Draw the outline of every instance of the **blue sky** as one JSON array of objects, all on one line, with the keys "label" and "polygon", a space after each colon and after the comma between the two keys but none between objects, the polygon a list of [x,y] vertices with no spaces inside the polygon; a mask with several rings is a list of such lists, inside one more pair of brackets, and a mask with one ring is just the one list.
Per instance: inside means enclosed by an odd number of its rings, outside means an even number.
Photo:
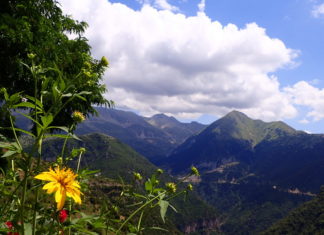
[{"label": "blue sky", "polygon": [[93,49],[93,54],[98,57],[105,55],[110,60],[110,67],[105,76],[105,82],[109,90],[107,97],[116,101],[117,108],[130,109],[147,116],[162,112],[185,121],[196,120],[207,123],[215,120],[233,109],[241,111],[253,118],[267,121],[282,120],[297,129],[317,133],[324,133],[324,4],[324,0],[205,0],[82,0],[61,0],[63,10],[77,19],[87,21],[89,25],[86,35]]}]

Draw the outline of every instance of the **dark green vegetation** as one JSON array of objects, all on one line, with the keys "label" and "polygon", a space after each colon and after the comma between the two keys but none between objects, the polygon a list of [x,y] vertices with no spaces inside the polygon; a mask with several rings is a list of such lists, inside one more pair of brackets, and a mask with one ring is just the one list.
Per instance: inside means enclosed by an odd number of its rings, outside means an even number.
[{"label": "dark green vegetation", "polygon": [[[51,88],[57,86],[62,93],[67,94],[61,103],[63,103],[72,95],[84,91],[89,92],[85,96],[86,99],[79,99],[69,103],[65,107],[55,119],[57,125],[69,124],[73,123],[71,116],[72,111],[78,110],[86,114],[95,112],[92,106],[94,104],[103,104],[108,105],[111,103],[102,96],[106,89],[100,82],[104,71],[108,64],[107,59],[97,60],[91,57],[90,47],[83,33],[87,25],[85,22],[78,22],[63,14],[56,0],[5,0],[0,2],[0,62],[1,66],[0,77],[0,88],[6,88],[10,94],[21,92],[21,97],[34,96],[35,92],[34,78],[23,63],[31,65],[30,57],[34,57],[34,64],[43,66],[37,68],[41,74],[46,75],[49,79],[45,82],[38,82],[36,88],[48,92],[42,94],[44,104],[47,110],[53,103],[52,95],[56,91]],[[8,115],[2,110],[0,113],[0,122],[6,126],[9,126]],[[72,33],[76,35],[72,40],[68,38],[67,33]],[[1,94],[0,101],[4,99]],[[44,70],[42,68],[51,68]],[[56,103],[56,107],[60,106]]]},{"label": "dark green vegetation", "polygon": [[176,175],[180,175],[191,165],[196,165],[202,174],[201,181],[197,187],[201,196],[208,202],[223,212],[226,217],[225,222],[221,229],[225,234],[238,234],[243,233],[256,234],[270,226],[274,222],[283,217],[293,208],[310,199],[319,190],[324,178],[323,168],[324,164],[324,139],[322,135],[310,135],[303,132],[296,131],[282,122],[274,122],[268,123],[258,120],[253,120],[241,113],[234,111],[209,126],[199,134],[189,138],[166,158],[162,165],[168,168]]},{"label": "dark green vegetation", "polygon": [[[104,177],[108,177],[113,180],[114,184],[120,184],[122,178],[126,184],[131,183],[136,183],[133,176],[133,172],[137,172],[142,173],[144,180],[158,169],[145,158],[137,153],[130,147],[113,137],[107,136],[103,134],[94,133],[81,136],[82,141],[73,140],[69,140],[67,144],[66,153],[75,148],[85,147],[86,151],[82,159],[82,166],[91,169],[99,169],[101,176],[97,178],[105,181]],[[219,216],[216,210],[202,201],[195,193],[190,193],[184,201],[184,197],[176,198],[171,203],[179,212],[175,213],[170,210],[169,223],[170,229],[174,223],[178,229],[182,231],[203,233],[203,231],[214,230],[218,229],[220,222],[218,218]],[[44,158],[51,161],[61,154],[60,149],[64,140],[51,139],[44,143]],[[174,181],[175,179],[164,175],[161,179],[161,184]],[[104,200],[114,200],[109,196],[110,188],[97,189],[102,193],[106,190],[108,197]],[[160,219],[157,215],[154,219],[161,223]],[[93,183],[98,185],[95,180]],[[105,196],[101,195],[102,199]]]},{"label": "dark green vegetation", "polygon": [[324,189],[322,186],[320,194],[312,200],[304,204],[298,208],[289,213],[289,215],[275,224],[265,232],[262,234],[266,235],[270,235],[293,234],[314,234],[318,235],[323,234],[324,228]]},{"label": "dark green vegetation", "polygon": [[[322,156],[324,152],[324,140],[322,135],[312,135],[297,131],[282,122],[274,122],[268,123],[258,120],[253,120],[241,113],[234,111],[210,125],[199,134],[194,134],[178,147],[168,156],[162,154],[158,157],[160,165],[170,170],[174,175],[181,176],[193,165],[198,167],[202,175],[200,180],[192,179],[198,194],[210,204],[216,207],[222,214],[209,212],[206,218],[200,217],[205,207],[201,204],[189,201],[177,207],[181,208],[186,212],[176,219],[178,227],[183,231],[200,231],[209,228],[221,227],[221,231],[225,234],[257,234],[271,226],[275,222],[284,217],[293,209],[313,198],[322,184],[324,160]],[[116,110],[98,109],[100,116],[91,118],[81,125],[79,132],[103,132],[108,133],[130,142],[136,151],[143,151],[152,150],[151,154],[156,154],[160,151],[165,154],[176,145],[169,144],[176,139],[176,134],[172,134],[173,129],[186,130],[181,133],[190,133],[189,129],[184,129],[184,124],[177,125],[173,118],[162,115],[158,115],[145,119],[132,113]],[[89,149],[83,161],[84,166],[88,166],[102,170],[104,175],[117,179],[119,175],[127,180],[132,180],[132,171],[138,171],[147,176],[156,169],[151,163],[115,138],[98,135],[85,135],[77,146],[82,146]],[[47,152],[58,154],[55,150],[55,144],[51,143]],[[168,151],[160,149],[162,143],[167,143]],[[119,159],[112,156],[124,156]],[[192,218],[193,213],[199,217]],[[202,223],[206,227],[201,228]]]},{"label": "dark green vegetation", "polygon": [[100,116],[93,116],[80,125],[76,131],[76,133],[81,134],[96,132],[103,133],[117,138],[132,147],[138,152],[149,159],[150,161],[155,162],[164,157],[171,152],[171,150],[180,144],[187,138],[193,134],[202,130],[206,126],[196,123],[183,123],[179,122],[173,118],[162,115],[157,115],[150,118],[144,118],[133,113],[114,109],[96,108]]}]

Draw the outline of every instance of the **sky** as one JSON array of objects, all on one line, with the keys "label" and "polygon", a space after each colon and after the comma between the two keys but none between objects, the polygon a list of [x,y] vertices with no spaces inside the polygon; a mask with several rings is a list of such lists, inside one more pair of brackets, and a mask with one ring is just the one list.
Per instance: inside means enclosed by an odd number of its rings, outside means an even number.
[{"label": "sky", "polygon": [[108,93],[104,95],[109,99],[114,100],[118,109],[131,110],[143,116],[149,116],[159,113],[164,113],[183,121],[197,121],[208,124],[234,110],[243,112],[253,119],[260,119],[264,121],[284,121],[295,129],[315,133],[324,133],[324,0],[59,0],[63,12],[80,21],[86,21],[89,26],[85,33],[92,48],[93,57],[100,59],[104,55],[109,61],[109,68],[104,75],[103,82],[107,85]]}]

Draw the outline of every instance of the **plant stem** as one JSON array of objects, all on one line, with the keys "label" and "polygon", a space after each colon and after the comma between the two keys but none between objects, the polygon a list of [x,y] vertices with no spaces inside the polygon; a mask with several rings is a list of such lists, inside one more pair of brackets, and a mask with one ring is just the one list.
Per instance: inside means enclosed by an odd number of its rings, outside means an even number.
[{"label": "plant stem", "polygon": [[[36,190],[35,200],[34,207],[33,215],[32,226],[32,235],[35,235],[36,231],[36,222],[37,206],[39,194],[39,187],[37,187]],[[38,173],[41,159],[42,149],[42,145],[43,133],[42,131],[37,141],[36,142],[36,147],[38,150],[38,156],[36,168],[36,172]]]},{"label": "plant stem", "polygon": [[11,128],[13,131],[14,136],[17,144],[18,144],[19,148],[22,149],[22,147],[17,136],[15,128],[13,122],[11,112],[9,116],[11,127]]},{"label": "plant stem", "polygon": [[77,173],[79,172],[80,165],[82,154],[84,152],[81,151],[79,155],[77,166],[76,174]]},{"label": "plant stem", "polygon": [[66,137],[64,141],[63,147],[62,148],[61,155],[62,161],[60,165],[62,166],[63,165],[65,161],[63,160],[65,160],[64,157],[65,148],[67,143],[68,137]]},{"label": "plant stem", "polygon": [[20,216],[21,220],[22,231],[22,235],[25,235],[24,222],[24,212],[25,202],[27,187],[28,167],[29,169],[29,156],[28,158],[28,162],[27,169],[26,169],[23,181],[24,183],[23,182],[23,187],[22,198],[20,208],[21,212]]},{"label": "plant stem", "polygon": [[122,224],[116,232],[117,235],[130,219],[132,219],[138,212],[144,208],[149,204],[158,198],[163,194],[165,194],[165,192],[164,192],[160,194],[159,194],[155,197],[148,201],[132,213]]}]

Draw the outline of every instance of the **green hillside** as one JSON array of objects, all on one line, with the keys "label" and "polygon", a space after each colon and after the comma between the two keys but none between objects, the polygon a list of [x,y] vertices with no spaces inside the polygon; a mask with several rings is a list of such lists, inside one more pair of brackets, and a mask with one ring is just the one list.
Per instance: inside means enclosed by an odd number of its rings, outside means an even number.
[{"label": "green hillside", "polygon": [[317,235],[324,234],[324,187],[322,187],[320,193],[312,200],[304,204],[298,208],[292,211],[289,215],[273,225],[266,231],[261,234],[266,235],[270,235],[293,234],[298,234],[302,235],[311,234]]},{"label": "green hillside", "polygon": [[[113,137],[107,136],[103,134],[94,133],[80,136],[81,141],[73,140],[69,140],[67,144],[67,153],[74,148],[84,147],[87,150],[82,159],[82,166],[92,169],[99,169],[102,177],[107,177],[119,183],[121,178],[127,183],[134,182],[133,172],[140,172],[145,179],[158,169],[145,158],[136,152],[130,147]],[[183,197],[174,199],[172,203],[178,211],[178,213],[172,213],[170,209],[170,219],[181,231],[200,232],[207,230],[217,230],[220,223],[219,214],[216,210],[204,202],[194,192],[189,194],[185,201]],[[50,160],[60,154],[59,150],[63,140],[52,139],[54,140],[49,140],[44,143],[44,156],[46,160]],[[162,175],[161,184],[174,181],[176,180],[166,175]]]}]

